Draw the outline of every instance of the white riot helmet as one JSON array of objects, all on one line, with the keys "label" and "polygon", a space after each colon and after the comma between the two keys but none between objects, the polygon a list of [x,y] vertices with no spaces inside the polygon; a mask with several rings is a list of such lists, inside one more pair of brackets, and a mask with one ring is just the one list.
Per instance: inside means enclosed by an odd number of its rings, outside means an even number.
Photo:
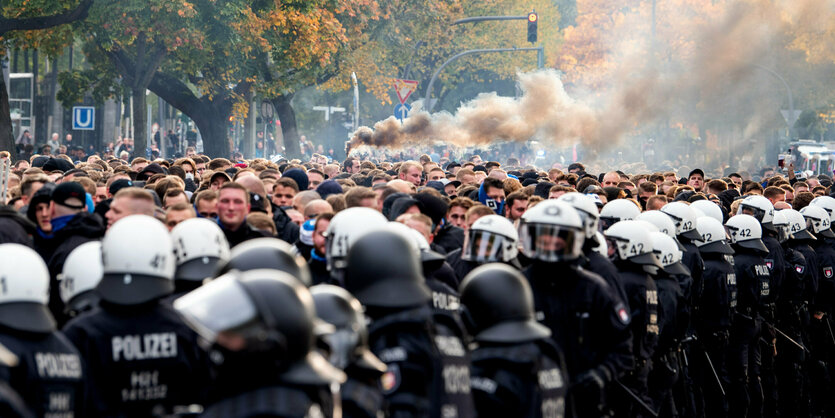
[{"label": "white riot helmet", "polygon": [[660,261],[664,272],[674,275],[691,275],[689,270],[681,261],[684,253],[679,249],[677,241],[673,238],[666,234],[661,232],[651,232],[650,236],[653,246],[653,250]]},{"label": "white riot helmet", "polygon": [[608,258],[608,247],[604,234],[599,231],[595,232],[597,243],[594,247],[593,246],[591,250],[596,252],[604,257]]},{"label": "white riot helmet", "polygon": [[771,231],[775,231],[773,224],[773,218],[774,208],[771,202],[765,197],[758,195],[750,195],[742,200],[739,206],[737,213],[750,215],[755,217],[761,224],[763,229]]},{"label": "white riot helmet", "polygon": [[600,213],[599,227],[600,231],[604,232],[615,223],[627,220],[634,220],[641,212],[640,208],[630,200],[624,199],[617,199],[609,202],[604,206]]},{"label": "white riot helmet", "polygon": [[552,199],[541,202],[524,213],[519,226],[519,237],[523,254],[529,258],[547,262],[576,261],[581,255],[585,236],[581,219],[576,210],[569,204]]},{"label": "white riot helmet", "polygon": [[598,232],[598,226],[600,214],[597,205],[589,196],[576,192],[572,192],[561,195],[557,200],[568,204],[575,208],[583,223],[587,240],[592,239],[596,239],[596,232]]},{"label": "white riot helmet", "polygon": [[65,312],[75,314],[89,310],[97,305],[99,299],[94,290],[102,278],[103,272],[101,249],[101,241],[91,241],[76,247],[67,257],[63,266],[62,273],[58,275],[59,290],[60,296],[65,306]]},{"label": "white riot helmet", "polygon": [[643,212],[635,219],[644,221],[654,225],[659,231],[675,239],[676,237],[676,227],[671,217],[657,210]]},{"label": "white riot helmet", "polygon": [[696,220],[697,227],[701,237],[693,241],[701,253],[733,254],[734,252],[727,241],[727,232],[723,224],[712,217],[704,216]]},{"label": "white riot helmet", "polygon": [[612,257],[615,260],[629,261],[635,264],[662,267],[662,266],[653,251],[653,246],[650,234],[652,232],[647,222],[630,220],[617,222],[604,232],[607,242],[609,248],[614,250]]},{"label": "white riot helmet", "polygon": [[56,330],[56,323],[47,306],[49,299],[49,288],[50,274],[42,258],[33,249],[20,244],[9,243],[0,245],[0,324],[13,329],[39,333],[48,333]]},{"label": "white riot helmet", "polygon": [[742,214],[737,214],[729,219],[725,226],[731,243],[742,247],[761,251],[767,253],[768,249],[762,241],[762,229],[760,224],[753,216]]},{"label": "white riot helmet", "polygon": [[175,276],[176,280],[200,281],[213,276],[219,263],[226,261],[230,256],[230,248],[224,234],[217,223],[204,218],[191,218],[177,224],[171,231],[177,268]]},{"label": "white riot helmet", "polygon": [[785,215],[788,221],[788,227],[790,238],[798,240],[816,240],[817,238],[807,230],[807,221],[801,213],[793,209],[786,209],[781,210]]},{"label": "white riot helmet", "polygon": [[367,231],[387,224],[388,220],[379,212],[373,209],[364,207],[353,207],[341,211],[333,217],[326,232],[327,241],[326,248],[327,269],[333,274],[335,270],[344,270],[347,266],[347,258],[350,248],[357,239]]},{"label": "white riot helmet", "polygon": [[774,216],[773,223],[777,232],[777,237],[778,241],[782,244],[788,240],[790,236],[789,227],[789,223],[788,219],[786,215],[783,211],[779,210],[775,210]]},{"label": "white riot helmet", "polygon": [[810,205],[820,207],[824,209],[829,214],[830,218],[830,224],[835,220],[835,198],[828,196],[820,196],[815,198],[811,201]]},{"label": "white riot helmet", "polygon": [[119,305],[133,305],[145,303],[172,293],[174,289],[175,260],[171,238],[165,226],[155,218],[145,215],[131,215],[120,220],[108,229],[102,242],[103,276],[96,289],[102,300]]},{"label": "white riot helmet", "polygon": [[697,210],[701,212],[706,216],[708,216],[718,220],[720,222],[724,222],[724,215],[721,208],[715,203],[709,200],[703,199],[691,203],[690,207]]},{"label": "white riot helmet", "polygon": [[817,206],[813,206],[809,205],[800,210],[800,212],[807,221],[807,230],[811,230],[812,233],[828,238],[835,238],[835,233],[834,235],[831,229],[831,224],[830,217],[824,208]]},{"label": "white riot helmet", "polygon": [[519,238],[518,231],[508,219],[498,215],[488,215],[480,218],[470,227],[465,238],[461,255],[461,259],[475,262],[480,264],[492,262],[509,262],[518,256],[518,244]]},{"label": "white riot helmet", "polygon": [[[700,232],[697,228],[698,213],[688,205],[682,202],[670,202],[663,206],[660,211],[671,217],[676,227],[676,235],[690,240],[698,240],[700,237]],[[722,221],[717,221],[721,227]]]}]

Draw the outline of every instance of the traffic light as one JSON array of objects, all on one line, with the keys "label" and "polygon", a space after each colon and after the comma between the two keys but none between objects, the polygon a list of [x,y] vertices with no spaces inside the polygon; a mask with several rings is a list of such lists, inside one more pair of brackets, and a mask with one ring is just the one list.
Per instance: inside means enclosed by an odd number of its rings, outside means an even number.
[{"label": "traffic light", "polygon": [[528,24],[527,37],[528,42],[533,43],[537,43],[537,35],[538,15],[534,12],[529,12],[527,19]]}]

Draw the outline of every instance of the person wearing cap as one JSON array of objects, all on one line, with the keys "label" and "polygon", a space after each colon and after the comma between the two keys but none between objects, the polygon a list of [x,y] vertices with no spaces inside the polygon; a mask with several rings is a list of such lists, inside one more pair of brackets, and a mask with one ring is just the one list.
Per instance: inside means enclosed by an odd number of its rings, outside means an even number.
[{"label": "person wearing cap", "polygon": [[209,182],[211,190],[215,191],[219,190],[222,185],[232,181],[231,177],[224,171],[217,171],[211,175]]},{"label": "person wearing cap", "polygon": [[251,209],[250,195],[246,188],[240,184],[231,182],[225,184],[220,188],[217,206],[218,218],[218,224],[223,231],[231,247],[250,239],[265,237],[265,233],[253,228],[246,222],[246,218]]},{"label": "person wearing cap", "polygon": [[701,169],[697,168],[689,173],[687,181],[687,185],[691,186],[698,192],[702,191],[704,184],[704,177],[705,177],[704,173]]},{"label": "person wearing cap", "polygon": [[58,290],[57,276],[61,273],[65,261],[70,252],[80,245],[90,241],[99,239],[104,235],[105,229],[102,221],[98,215],[89,213],[86,209],[87,195],[82,185],[76,182],[65,182],[55,187],[51,194],[49,207],[51,230],[48,234],[41,231],[35,235],[35,248],[46,262],[51,277],[50,296],[49,306],[55,317],[61,323],[66,320],[63,307]]}]

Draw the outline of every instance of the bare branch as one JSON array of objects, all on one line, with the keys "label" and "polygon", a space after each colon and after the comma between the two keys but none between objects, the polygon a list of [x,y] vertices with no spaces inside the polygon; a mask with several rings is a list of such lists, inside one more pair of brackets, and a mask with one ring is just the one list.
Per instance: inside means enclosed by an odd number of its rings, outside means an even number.
[{"label": "bare branch", "polygon": [[94,0],[82,0],[76,8],[54,15],[48,16],[41,16],[26,18],[17,18],[11,19],[0,16],[0,35],[13,31],[24,30],[37,30],[44,29],[76,21],[85,19]]}]

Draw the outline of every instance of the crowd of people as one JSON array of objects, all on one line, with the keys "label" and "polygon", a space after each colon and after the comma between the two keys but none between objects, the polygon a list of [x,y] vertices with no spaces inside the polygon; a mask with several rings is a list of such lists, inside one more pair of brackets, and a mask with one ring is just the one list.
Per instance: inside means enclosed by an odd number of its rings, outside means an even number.
[{"label": "crowd of people", "polygon": [[338,164],[318,153],[307,160],[231,160],[190,153],[187,158],[155,160],[35,155],[13,163],[5,206],[0,207],[0,416],[78,417],[219,416],[342,417],[834,417],[835,339],[830,318],[835,308],[835,198],[829,196],[831,177],[763,169],[753,178],[748,172],[706,173],[699,168],[682,172],[593,172],[581,163],[544,171],[512,161],[486,161],[476,154],[460,162],[428,155],[400,163],[351,157]]}]

